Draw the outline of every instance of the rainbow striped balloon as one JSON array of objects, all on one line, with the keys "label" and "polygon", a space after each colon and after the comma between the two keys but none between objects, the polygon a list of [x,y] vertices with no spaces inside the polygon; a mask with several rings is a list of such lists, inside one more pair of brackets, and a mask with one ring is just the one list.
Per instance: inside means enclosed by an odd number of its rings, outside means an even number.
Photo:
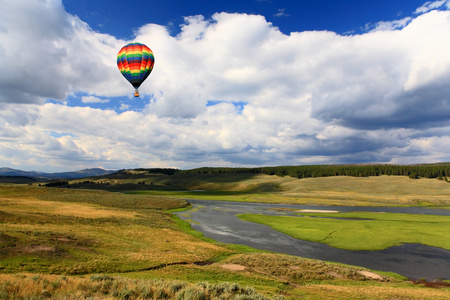
[{"label": "rainbow striped balloon", "polygon": [[125,78],[132,84],[135,89],[135,97],[139,97],[138,89],[142,83],[150,74],[153,68],[154,64],[154,56],[152,50],[145,45],[140,43],[130,43],[124,46],[119,52],[117,56],[117,64],[120,71]]}]

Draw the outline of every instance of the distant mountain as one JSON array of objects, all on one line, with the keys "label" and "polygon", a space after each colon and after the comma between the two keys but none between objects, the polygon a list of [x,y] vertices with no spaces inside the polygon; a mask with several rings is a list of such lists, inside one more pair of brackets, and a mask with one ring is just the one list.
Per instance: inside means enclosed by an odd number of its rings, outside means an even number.
[{"label": "distant mountain", "polygon": [[45,176],[46,173],[37,172],[33,171],[29,172],[15,169],[5,167],[1,167],[3,168],[0,168],[0,175],[3,176],[17,176],[34,177],[38,177],[42,174],[44,174]]},{"label": "distant mountain", "polygon": [[0,170],[0,176],[22,176],[29,177],[37,179],[45,180],[54,179],[74,179],[88,177],[105,175],[117,172],[116,170],[107,170],[100,168],[95,168],[87,169],[76,171],[68,172],[50,173],[31,171],[25,171],[3,167]]}]

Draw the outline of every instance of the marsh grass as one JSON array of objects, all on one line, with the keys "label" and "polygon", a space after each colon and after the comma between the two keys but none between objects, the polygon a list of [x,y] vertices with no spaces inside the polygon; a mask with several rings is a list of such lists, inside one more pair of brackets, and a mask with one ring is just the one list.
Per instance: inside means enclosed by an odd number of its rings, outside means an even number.
[{"label": "marsh grass", "polygon": [[328,244],[333,247],[351,250],[380,250],[404,243],[418,243],[441,248],[450,249],[450,216],[416,215],[393,213],[353,212],[355,213],[322,213],[318,214],[310,213],[301,213],[302,217],[254,215],[250,214],[238,215],[241,219],[262,224],[268,225],[274,229],[299,239]]}]

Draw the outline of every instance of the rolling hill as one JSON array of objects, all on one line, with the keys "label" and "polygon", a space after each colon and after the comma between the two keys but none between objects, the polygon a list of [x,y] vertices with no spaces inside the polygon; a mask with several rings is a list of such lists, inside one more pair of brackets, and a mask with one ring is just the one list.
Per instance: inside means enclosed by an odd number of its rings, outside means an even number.
[{"label": "rolling hill", "polygon": [[95,176],[100,176],[110,174],[118,171],[115,170],[107,170],[100,168],[95,168],[87,169],[76,171],[63,172],[55,173],[50,173],[31,171],[25,171],[4,167],[0,168],[0,176],[7,176],[9,177],[14,176],[27,177],[39,180],[67,179],[74,179]]}]

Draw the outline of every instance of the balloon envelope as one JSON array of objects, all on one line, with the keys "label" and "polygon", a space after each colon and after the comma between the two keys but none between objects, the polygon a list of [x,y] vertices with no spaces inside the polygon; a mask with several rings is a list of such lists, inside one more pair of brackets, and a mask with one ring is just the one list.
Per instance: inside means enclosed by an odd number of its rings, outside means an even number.
[{"label": "balloon envelope", "polygon": [[122,74],[133,86],[136,90],[137,97],[138,95],[137,90],[144,80],[148,77],[152,70],[154,65],[154,56],[152,50],[145,45],[140,43],[130,43],[124,46],[119,52],[117,56],[117,64],[119,69]]}]

